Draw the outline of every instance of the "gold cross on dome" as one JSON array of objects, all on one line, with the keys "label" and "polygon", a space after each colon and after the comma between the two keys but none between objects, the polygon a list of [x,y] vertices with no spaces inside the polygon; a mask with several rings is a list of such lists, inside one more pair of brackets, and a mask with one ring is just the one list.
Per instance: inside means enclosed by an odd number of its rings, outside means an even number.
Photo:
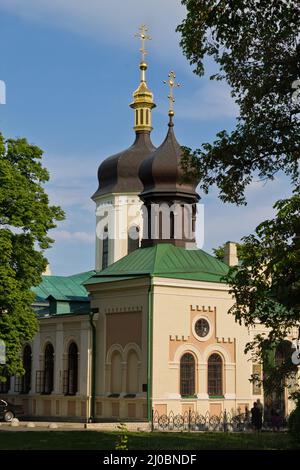
[{"label": "gold cross on dome", "polygon": [[148,35],[146,33],[148,30],[149,29],[145,26],[147,25],[142,24],[139,29],[139,33],[135,33],[135,37],[139,38],[141,41],[141,47],[140,51],[142,55],[141,57],[141,61],[143,62],[145,61],[145,57],[147,53],[146,49],[145,48],[145,41],[147,40],[151,40],[152,38]]},{"label": "gold cross on dome", "polygon": [[174,95],[174,87],[180,87],[181,85],[175,81],[176,76],[174,72],[175,71],[170,71],[168,75],[168,80],[164,80],[163,83],[169,85],[169,89],[170,88],[168,97],[169,101],[169,114],[174,114],[174,104],[175,100]]}]

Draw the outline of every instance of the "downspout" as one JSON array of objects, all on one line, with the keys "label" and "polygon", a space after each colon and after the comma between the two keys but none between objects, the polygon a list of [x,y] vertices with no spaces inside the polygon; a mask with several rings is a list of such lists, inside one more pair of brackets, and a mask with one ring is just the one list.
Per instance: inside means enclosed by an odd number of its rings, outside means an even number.
[{"label": "downspout", "polygon": [[96,414],[95,406],[96,404],[96,327],[94,323],[94,315],[99,312],[99,308],[94,308],[90,310],[89,318],[92,334],[91,349],[92,355],[91,378],[91,402],[90,415],[89,422],[95,422]]},{"label": "downspout", "polygon": [[148,311],[147,334],[147,414],[148,422],[152,421],[152,377],[153,343],[153,285],[153,279],[151,274],[150,277],[150,285],[148,291]]}]

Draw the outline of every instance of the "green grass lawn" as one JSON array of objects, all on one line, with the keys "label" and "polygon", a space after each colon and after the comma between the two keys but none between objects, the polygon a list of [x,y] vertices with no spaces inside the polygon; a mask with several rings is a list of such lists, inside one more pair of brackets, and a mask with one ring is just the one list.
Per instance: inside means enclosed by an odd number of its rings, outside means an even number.
[{"label": "green grass lawn", "polygon": [[[291,439],[289,435],[284,433],[240,434],[208,433],[153,433],[128,433],[128,446],[129,450],[182,450],[249,449],[300,449],[300,443],[296,444]],[[111,450],[115,448],[115,444],[117,440],[118,433],[112,432],[80,431],[0,431],[0,450],[35,450],[60,449],[70,450],[74,449],[79,450]]]}]

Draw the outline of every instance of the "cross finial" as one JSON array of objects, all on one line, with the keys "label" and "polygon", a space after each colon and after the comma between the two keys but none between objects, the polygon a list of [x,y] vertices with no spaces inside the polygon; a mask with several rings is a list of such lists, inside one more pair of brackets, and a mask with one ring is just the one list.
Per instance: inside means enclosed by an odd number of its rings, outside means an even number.
[{"label": "cross finial", "polygon": [[148,30],[147,26],[144,24],[142,24],[139,29],[139,33],[135,33],[135,37],[139,38],[141,41],[141,50],[140,48],[141,56],[141,62],[143,62],[145,61],[145,57],[147,53],[147,52],[145,48],[145,41],[147,40],[151,40],[152,38],[148,35],[146,33]]},{"label": "cross finial", "polygon": [[175,81],[176,76],[174,72],[175,71],[170,71],[168,75],[168,80],[165,80],[162,82],[170,86],[168,87],[170,88],[168,97],[169,99],[169,116],[173,116],[174,114],[174,104],[175,100],[174,95],[174,87],[180,87],[181,85]]}]

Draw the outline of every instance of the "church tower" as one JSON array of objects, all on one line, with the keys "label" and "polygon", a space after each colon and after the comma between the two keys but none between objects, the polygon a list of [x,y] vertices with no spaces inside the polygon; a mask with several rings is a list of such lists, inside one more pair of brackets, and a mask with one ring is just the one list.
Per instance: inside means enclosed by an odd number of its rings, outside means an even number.
[{"label": "church tower", "polygon": [[152,154],[143,161],[140,168],[139,175],[144,187],[140,197],[144,203],[144,228],[142,244],[142,248],[153,246],[157,244],[166,243],[185,248],[196,248],[195,237],[196,213],[196,204],[200,198],[196,191],[197,180],[194,176],[186,177],[181,162],[183,155],[182,149],[177,140],[174,133],[174,111],[173,107],[174,101],[173,88],[180,85],[175,82],[175,75],[172,70],[169,74],[169,80],[164,82],[170,86],[169,100],[170,104],[168,130],[165,140]]},{"label": "church tower", "polygon": [[147,28],[143,24],[135,36],[141,40],[140,83],[133,95],[133,102],[129,105],[134,111],[134,122],[135,140],[131,147],[121,152],[107,158],[99,165],[98,176],[99,187],[92,197],[96,205],[96,270],[100,271],[140,246],[141,236],[143,230],[141,208],[142,204],[139,195],[143,187],[138,175],[140,165],[155,149],[150,136],[152,129],[152,110],[155,106],[152,93],[147,86],[146,77],[147,64],[145,60],[145,41],[152,39],[146,34]]}]

